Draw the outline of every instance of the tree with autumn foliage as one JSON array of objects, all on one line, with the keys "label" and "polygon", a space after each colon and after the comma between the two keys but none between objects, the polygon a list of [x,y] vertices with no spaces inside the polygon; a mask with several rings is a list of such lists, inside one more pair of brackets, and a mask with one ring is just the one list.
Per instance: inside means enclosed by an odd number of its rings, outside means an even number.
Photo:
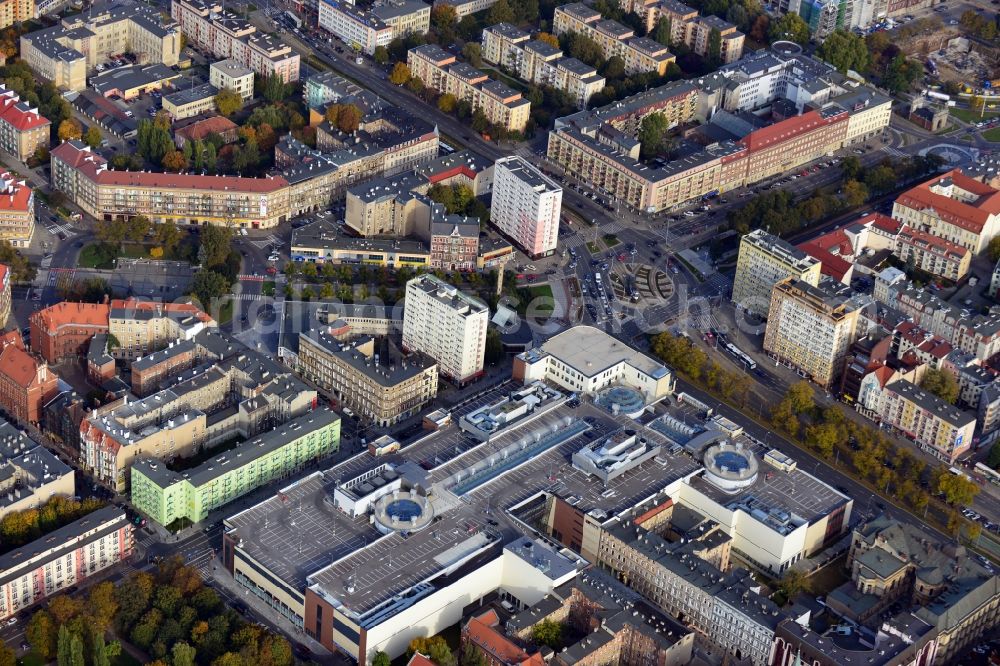
[{"label": "tree with autumn foliage", "polygon": [[64,141],[76,139],[80,139],[82,136],[82,126],[75,118],[69,118],[61,122],[58,127],[57,134],[60,141]]}]

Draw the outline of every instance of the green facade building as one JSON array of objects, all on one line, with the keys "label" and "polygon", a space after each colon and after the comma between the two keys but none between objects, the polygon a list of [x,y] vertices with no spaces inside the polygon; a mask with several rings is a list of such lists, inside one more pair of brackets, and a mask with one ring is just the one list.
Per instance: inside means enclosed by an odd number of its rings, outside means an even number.
[{"label": "green facade building", "polygon": [[320,408],[290,421],[209,460],[195,468],[179,472],[171,471],[162,460],[144,458],[135,460],[131,470],[131,500],[137,510],[164,526],[183,518],[196,522],[204,520],[210,512],[262,486],[295,473],[311,462],[338,450],[340,441],[340,416],[329,408]]}]

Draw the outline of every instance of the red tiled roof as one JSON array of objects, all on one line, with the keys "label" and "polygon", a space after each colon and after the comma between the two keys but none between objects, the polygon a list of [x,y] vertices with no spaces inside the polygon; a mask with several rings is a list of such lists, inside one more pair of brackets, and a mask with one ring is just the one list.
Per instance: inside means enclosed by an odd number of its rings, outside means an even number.
[{"label": "red tiled roof", "polygon": [[534,664],[532,657],[505,636],[493,628],[491,624],[499,622],[495,611],[491,610],[479,617],[473,617],[468,621],[465,631],[466,635],[477,647],[494,656],[504,664]]},{"label": "red tiled roof", "polygon": [[878,213],[873,213],[859,220],[860,224],[866,225],[870,223],[872,227],[879,229],[891,235],[896,235],[904,225],[901,221],[895,219]]},{"label": "red tiled roof", "polygon": [[147,172],[116,171],[107,169],[107,160],[85,148],[81,143],[71,142],[64,142],[51,151],[50,155],[59,159],[80,171],[85,177],[102,185],[131,186],[153,188],[177,188],[262,193],[275,192],[289,185],[284,177],[252,178]]},{"label": "red tiled roof", "polygon": [[51,124],[49,120],[40,114],[37,109],[33,109],[28,105],[20,100],[16,93],[5,90],[0,85],[0,118],[19,131],[26,131]]},{"label": "red tiled roof", "polygon": [[108,304],[98,304],[63,302],[49,307],[36,313],[35,317],[43,326],[46,331],[54,333],[63,326],[70,325],[101,327],[106,329],[109,325],[109,318],[110,308]]},{"label": "red tiled roof", "polygon": [[0,351],[0,374],[9,378],[19,386],[26,388],[30,387],[37,380],[38,364],[34,358],[20,346],[16,344],[9,344]]},{"label": "red tiled roof", "polygon": [[406,666],[436,666],[433,661],[432,661],[427,657],[416,651],[412,656]]},{"label": "red tiled roof", "polygon": [[800,244],[796,247],[821,262],[821,273],[832,277],[839,282],[843,282],[844,278],[854,265],[849,261],[840,256],[829,251],[817,243],[816,240]]},{"label": "red tiled roof", "polygon": [[813,110],[798,116],[793,117],[754,131],[739,141],[751,151],[760,150],[823,126],[827,126],[847,119],[848,115],[844,113],[825,118],[817,111]]},{"label": "red tiled roof", "polygon": [[112,299],[110,306],[111,310],[123,309],[132,311],[129,316],[134,316],[134,312],[159,310],[165,313],[188,313],[192,316],[196,317],[202,321],[212,321],[212,318],[192,303],[173,303],[143,300],[132,298],[127,299]]},{"label": "red tiled roof", "polygon": [[175,134],[181,135],[190,140],[199,140],[204,138],[213,132],[221,135],[225,132],[238,129],[238,125],[229,119],[222,116],[214,116],[193,123],[177,130]]},{"label": "red tiled roof", "polygon": [[887,366],[882,366],[874,371],[874,374],[878,380],[881,387],[884,388],[895,372]]},{"label": "red tiled roof", "polygon": [[904,225],[899,235],[899,241],[914,245],[956,261],[960,261],[963,257],[969,253],[968,249],[937,236]]},{"label": "red tiled roof", "polygon": [[[961,228],[980,234],[990,215],[1000,214],[1000,191],[965,175],[960,170],[955,169],[918,185],[900,195],[896,200],[898,204],[918,211],[933,209],[943,220]],[[949,179],[958,188],[976,195],[978,199],[970,203],[933,192],[930,188]]]}]

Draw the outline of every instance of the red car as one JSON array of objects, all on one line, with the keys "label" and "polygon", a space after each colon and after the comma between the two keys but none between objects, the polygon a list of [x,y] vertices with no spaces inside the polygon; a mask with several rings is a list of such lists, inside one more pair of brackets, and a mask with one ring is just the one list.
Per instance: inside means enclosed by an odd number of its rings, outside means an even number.
[{"label": "red car", "polygon": [[271,275],[275,275],[277,273],[277,269],[276,268],[272,266],[268,266],[266,269],[267,274]]}]

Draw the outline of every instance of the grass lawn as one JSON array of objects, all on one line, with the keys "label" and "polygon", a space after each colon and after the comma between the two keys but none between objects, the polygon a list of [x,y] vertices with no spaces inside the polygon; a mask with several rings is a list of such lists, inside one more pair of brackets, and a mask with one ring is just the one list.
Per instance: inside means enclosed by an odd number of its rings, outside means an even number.
[{"label": "grass lawn", "polygon": [[275,293],[276,283],[272,281],[267,281],[262,284],[262,291],[263,295],[268,296],[274,296]]},{"label": "grass lawn", "polygon": [[950,108],[950,115],[967,123],[979,122],[981,120],[988,120],[996,117],[1000,114],[987,111],[984,115],[982,112],[969,109]]},{"label": "grass lawn", "polygon": [[114,267],[115,253],[107,246],[102,243],[90,243],[81,250],[78,260],[77,265],[82,268],[111,269]]},{"label": "grass lawn", "polygon": [[591,254],[599,254],[602,250],[600,246],[594,241],[590,241],[586,243],[588,248]]},{"label": "grass lawn", "polygon": [[607,234],[603,236],[603,240],[606,245],[609,249],[614,247],[620,243],[620,241],[615,234]]},{"label": "grass lawn", "polygon": [[44,666],[47,662],[36,653],[34,651],[30,651],[16,662],[21,666]]},{"label": "grass lawn", "polygon": [[993,142],[1000,142],[1000,127],[996,127],[986,131],[982,133],[982,136],[985,140]]},{"label": "grass lawn", "polygon": [[217,320],[220,325],[230,322],[233,318],[235,299],[229,297],[222,306],[218,314]]}]

